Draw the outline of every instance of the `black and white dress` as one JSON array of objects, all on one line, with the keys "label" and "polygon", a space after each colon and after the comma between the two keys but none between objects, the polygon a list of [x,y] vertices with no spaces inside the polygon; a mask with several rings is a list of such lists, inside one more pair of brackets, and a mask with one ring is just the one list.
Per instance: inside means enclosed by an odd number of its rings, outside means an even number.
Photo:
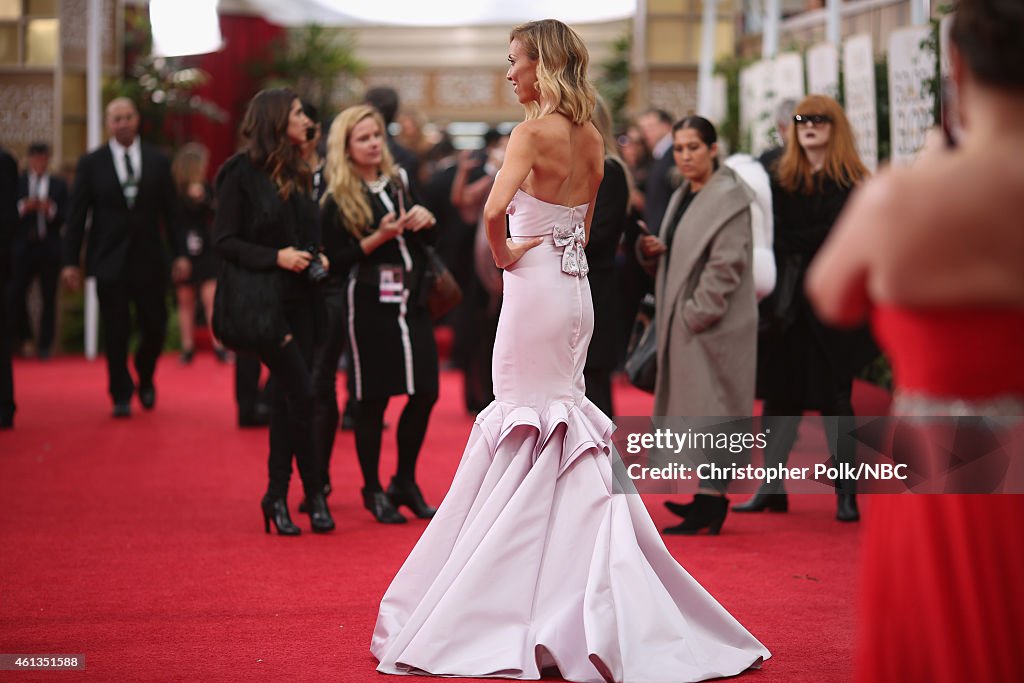
[{"label": "black and white dress", "polygon": [[[328,196],[324,203],[322,217],[324,247],[335,276],[346,277],[347,329],[356,399],[375,399],[404,394],[436,394],[438,390],[438,358],[431,317],[423,304],[425,294],[423,284],[427,260],[424,248],[431,238],[429,230],[406,232],[382,245],[370,254],[363,252],[356,237],[350,232],[333,197]],[[374,229],[388,212],[398,213],[400,205],[410,207],[414,204],[409,194],[382,176],[380,182],[364,188],[373,213]]]}]

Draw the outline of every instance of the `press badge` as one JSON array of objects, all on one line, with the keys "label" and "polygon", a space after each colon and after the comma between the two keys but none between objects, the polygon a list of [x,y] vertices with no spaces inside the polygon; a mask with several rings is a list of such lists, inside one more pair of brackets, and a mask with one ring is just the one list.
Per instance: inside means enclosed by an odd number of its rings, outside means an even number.
[{"label": "press badge", "polygon": [[382,266],[378,266],[379,280],[379,303],[400,304],[404,301],[403,269],[399,266]]}]

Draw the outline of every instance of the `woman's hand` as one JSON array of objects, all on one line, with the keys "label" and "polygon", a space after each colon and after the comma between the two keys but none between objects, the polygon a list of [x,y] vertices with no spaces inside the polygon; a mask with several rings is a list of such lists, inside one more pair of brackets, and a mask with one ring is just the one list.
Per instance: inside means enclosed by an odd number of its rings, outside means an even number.
[{"label": "woman's hand", "polygon": [[404,215],[398,216],[392,212],[385,215],[381,221],[376,232],[380,237],[381,244],[393,239],[404,231],[405,227],[403,219]]},{"label": "woman's hand", "polygon": [[545,237],[537,237],[525,242],[515,242],[511,239],[506,239],[505,250],[500,253],[494,253],[494,260],[497,267],[505,269],[517,262],[526,252],[538,246],[544,242]]},{"label": "woman's hand", "polygon": [[436,219],[432,213],[424,207],[420,205],[415,205],[404,214],[404,228],[415,232],[425,228],[433,227],[436,223]]},{"label": "woman's hand", "polygon": [[329,272],[330,268],[330,263],[328,257],[324,253],[320,253],[319,258],[324,270]]},{"label": "woman's hand", "polygon": [[278,251],[277,260],[278,267],[293,272],[301,272],[307,268],[312,258],[310,254],[306,251],[299,250],[292,247],[286,247]]},{"label": "woman's hand", "polygon": [[639,238],[639,247],[643,256],[648,259],[657,257],[665,253],[668,249],[665,245],[659,238],[652,235],[644,235]]}]

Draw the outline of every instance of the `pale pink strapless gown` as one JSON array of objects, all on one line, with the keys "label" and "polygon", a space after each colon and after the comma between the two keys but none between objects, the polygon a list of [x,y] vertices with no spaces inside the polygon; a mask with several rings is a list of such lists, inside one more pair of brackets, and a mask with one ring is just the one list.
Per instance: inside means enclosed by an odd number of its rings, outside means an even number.
[{"label": "pale pink strapless gown", "polygon": [[383,598],[371,644],[381,672],[538,680],[543,669],[555,666],[568,681],[683,682],[733,675],[758,665],[771,654],[722,607],[670,556],[638,495],[612,494],[611,420],[584,396],[583,372],[594,319],[588,279],[562,271],[578,272],[586,205],[570,208],[543,202],[519,190],[509,207],[512,238],[548,237],[504,273],[504,298],[493,357],[494,401],[477,418],[450,491]]}]

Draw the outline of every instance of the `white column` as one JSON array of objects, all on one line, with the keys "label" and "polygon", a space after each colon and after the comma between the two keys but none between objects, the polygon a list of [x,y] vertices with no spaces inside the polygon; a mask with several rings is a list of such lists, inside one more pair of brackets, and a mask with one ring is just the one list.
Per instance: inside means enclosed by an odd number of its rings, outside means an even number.
[{"label": "white column", "polygon": [[717,0],[703,0],[702,32],[700,60],[698,76],[697,115],[708,117],[712,111],[713,64],[715,49],[715,34],[717,22]]},{"label": "white column", "polygon": [[911,23],[916,26],[928,23],[930,16],[930,0],[911,0]]},{"label": "white column", "polygon": [[[87,39],[87,150],[93,150],[102,143],[102,106],[101,97],[102,65],[102,52],[101,31],[103,16],[104,0],[88,0]],[[98,301],[95,278],[87,278],[85,284],[85,358],[92,360],[96,358],[98,349]]]},{"label": "white column", "polygon": [[827,0],[826,9],[826,40],[836,46],[840,45],[841,37],[841,14],[842,0]]},{"label": "white column", "polygon": [[769,59],[775,57],[778,51],[779,41],[779,33],[781,18],[781,4],[780,0],[765,0],[765,16],[764,27],[762,35],[762,59]]}]

